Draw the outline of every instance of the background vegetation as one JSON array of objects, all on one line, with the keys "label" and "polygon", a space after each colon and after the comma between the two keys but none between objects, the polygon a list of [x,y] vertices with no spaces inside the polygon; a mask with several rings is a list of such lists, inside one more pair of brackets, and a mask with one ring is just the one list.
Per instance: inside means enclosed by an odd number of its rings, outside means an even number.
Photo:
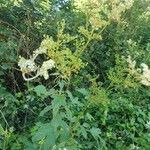
[{"label": "background vegetation", "polygon": [[[5,150],[118,150],[122,149],[127,150],[150,150],[150,71],[148,67],[150,63],[150,0],[108,0],[104,1],[100,0],[87,1],[59,0],[0,0],[0,149]],[[20,68],[26,61],[31,59],[36,50],[46,50],[46,52],[38,55],[35,61],[37,66],[41,67],[44,62],[50,59],[55,61],[55,67],[43,73],[41,70],[39,77],[29,81],[25,81],[22,75],[25,73],[27,78],[32,78],[36,73]],[[25,59],[23,64],[19,68],[18,63],[22,57]],[[143,62],[145,66],[145,70],[140,67]],[[29,66],[25,66],[25,69]]]}]

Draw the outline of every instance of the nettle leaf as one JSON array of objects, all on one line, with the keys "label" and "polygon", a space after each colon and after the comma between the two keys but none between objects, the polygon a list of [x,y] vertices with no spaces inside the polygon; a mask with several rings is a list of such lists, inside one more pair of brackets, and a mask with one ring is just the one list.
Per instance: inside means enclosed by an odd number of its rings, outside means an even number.
[{"label": "nettle leaf", "polygon": [[74,99],[72,93],[71,92],[67,90],[66,93],[67,93],[69,98],[71,99],[69,100],[73,100]]},{"label": "nettle leaf", "polygon": [[7,92],[6,88],[5,88],[1,86],[0,87],[0,98],[3,99],[4,99],[8,102],[16,101],[16,99],[11,93]]},{"label": "nettle leaf", "polygon": [[95,120],[91,114],[87,113],[86,114],[87,119],[91,121],[94,120]]},{"label": "nettle leaf", "polygon": [[70,99],[72,103],[72,104],[76,105],[80,107],[84,106],[83,105],[78,99],[78,97],[73,97],[72,93],[70,91],[66,91],[66,92],[68,95],[68,96]]},{"label": "nettle leaf", "polygon": [[34,90],[36,92],[37,96],[42,97],[44,96],[45,97],[49,95],[48,91],[47,91],[45,86],[41,85],[39,85],[35,87]]},{"label": "nettle leaf", "polygon": [[54,95],[53,98],[54,98],[52,102],[53,116],[57,115],[57,113],[58,113],[61,106],[65,106],[64,107],[67,105],[66,102],[66,98],[62,95]]},{"label": "nettle leaf", "polygon": [[68,140],[70,136],[68,135],[70,135],[69,132],[69,127],[65,121],[64,122],[60,116],[59,116],[54,119],[52,121],[53,129],[54,127],[56,134],[57,132],[57,136],[59,136],[59,140],[62,141],[60,142]]},{"label": "nettle leaf", "polygon": [[52,109],[52,106],[50,105],[48,106],[47,106],[41,111],[39,116],[42,116],[40,117],[45,116],[43,115]]},{"label": "nettle leaf", "polygon": [[2,66],[1,64],[1,68],[4,70],[11,69],[11,66],[7,64],[3,64]]},{"label": "nettle leaf", "polygon": [[54,95],[53,98],[54,98],[52,102],[52,107],[54,108],[58,108],[62,106],[65,106],[66,104],[66,98],[62,95]]},{"label": "nettle leaf", "polygon": [[60,89],[60,91],[62,91],[64,87],[65,83],[65,81],[60,81],[58,82]]},{"label": "nettle leaf", "polygon": [[87,139],[87,133],[86,129],[82,126],[81,125],[80,131],[84,138]]},{"label": "nettle leaf", "polygon": [[90,129],[90,132],[95,139],[99,138],[101,136],[99,136],[101,132],[102,131],[98,128],[93,127],[93,128]]},{"label": "nettle leaf", "polygon": [[89,92],[88,90],[84,88],[81,88],[76,90],[85,96],[86,96],[90,93]]},{"label": "nettle leaf", "polygon": [[37,129],[33,135],[32,139],[33,143],[35,143],[39,144],[41,141],[42,145],[39,145],[39,147],[41,146],[44,150],[53,149],[51,148],[55,145],[56,139],[57,138],[55,133],[54,130],[53,125],[52,127],[51,123],[47,123],[43,124],[44,123],[38,123],[36,127]]},{"label": "nettle leaf", "polygon": [[[69,109],[66,107],[65,109],[66,111],[63,116],[65,116],[63,117],[67,119],[71,122],[74,122],[76,120],[76,116],[74,116],[73,112]],[[61,115],[62,117],[62,113],[61,111]]]},{"label": "nettle leaf", "polygon": [[4,130],[1,124],[0,125],[0,135],[3,135],[4,134]]}]

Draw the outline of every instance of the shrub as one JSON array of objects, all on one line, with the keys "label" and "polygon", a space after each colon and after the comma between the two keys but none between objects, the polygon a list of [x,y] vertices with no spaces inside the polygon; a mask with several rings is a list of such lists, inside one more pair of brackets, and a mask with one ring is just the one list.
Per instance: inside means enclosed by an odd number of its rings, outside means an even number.
[{"label": "shrub", "polygon": [[94,0],[68,1],[61,0],[33,1],[27,0],[12,1],[14,0],[6,1],[2,0],[0,14],[1,19],[0,40],[0,126],[0,149],[5,150],[89,150],[116,150],[123,149],[130,150],[135,149],[150,150],[150,106],[149,102],[150,96],[150,70],[149,66],[150,60],[149,50],[150,46],[149,31],[150,15],[149,10],[150,6],[148,0],[126,0],[122,1],[116,0]]}]

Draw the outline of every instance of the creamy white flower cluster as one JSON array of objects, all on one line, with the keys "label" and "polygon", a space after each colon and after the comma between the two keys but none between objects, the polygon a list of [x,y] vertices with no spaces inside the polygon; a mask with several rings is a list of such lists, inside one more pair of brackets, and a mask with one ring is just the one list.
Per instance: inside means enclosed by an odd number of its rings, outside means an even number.
[{"label": "creamy white flower cluster", "polygon": [[136,68],[136,63],[135,59],[134,62],[131,58],[131,56],[128,56],[127,60],[129,69],[131,74],[134,75],[135,75],[135,74],[139,76],[140,82],[142,84],[146,86],[150,86],[150,69],[147,64],[143,63],[141,63],[141,68],[137,68],[136,70],[135,66]]},{"label": "creamy white flower cluster", "polygon": [[[126,11],[126,10],[131,8],[134,2],[134,0],[126,0],[122,1],[118,0],[74,0],[74,6],[76,7],[77,11],[80,11],[84,13],[88,16],[89,21],[92,27],[96,29],[102,28],[102,27],[107,25],[108,23],[109,25],[109,20],[111,20],[119,22],[121,19],[121,17],[122,13]],[[106,14],[108,18],[108,20],[104,18],[101,14]]]},{"label": "creamy white flower cluster", "polygon": [[[119,0],[110,0],[112,4],[112,8],[110,13],[109,16],[110,19],[116,21],[120,21],[121,15],[122,13],[126,11],[126,10],[131,8],[134,2],[134,0],[126,0],[123,2],[122,2]],[[109,0],[108,1],[109,3]]]},{"label": "creamy white flower cluster", "polygon": [[141,14],[140,18],[143,19],[147,20],[146,21],[150,19],[150,6],[148,6],[145,11]]},{"label": "creamy white flower cluster", "polygon": [[148,121],[145,125],[146,128],[149,129],[150,129],[150,121]]},{"label": "creamy white flower cluster", "polygon": [[138,71],[135,69],[136,63],[135,59],[134,61],[132,60],[130,55],[129,55],[126,60],[128,64],[129,70],[130,68],[130,73],[133,75]]},{"label": "creamy white flower cluster", "polygon": [[138,150],[140,147],[134,144],[131,144],[131,150]]},{"label": "creamy white flower cluster", "polygon": [[[89,11],[90,7],[91,7],[91,10],[90,11],[94,12],[93,11],[96,13],[99,12],[100,4],[100,0],[74,0],[74,6],[79,10],[85,13],[88,11]],[[95,8],[94,10],[91,6],[95,6]]]},{"label": "creamy white flower cluster", "polygon": [[150,86],[150,69],[146,64],[142,63],[141,65],[142,69],[141,80],[141,82],[143,85]]},{"label": "creamy white flower cluster", "polygon": [[27,73],[36,71],[37,69],[37,67],[33,59],[25,59],[24,57],[20,57],[20,59],[18,63],[18,65],[23,73]]},{"label": "creamy white flower cluster", "polygon": [[[48,70],[50,70],[55,67],[55,62],[51,59],[48,60],[43,62],[44,63],[40,66],[42,67],[37,66],[35,62],[35,60],[39,54],[46,54],[47,52],[46,48],[40,48],[34,51],[32,57],[31,55],[30,59],[25,59],[24,57],[20,57],[20,59],[18,63],[18,67],[19,66],[23,76],[24,80],[29,81],[34,79],[38,77],[39,76],[43,76],[46,81],[49,77]],[[29,74],[33,72],[36,72],[36,75],[35,76],[30,78],[26,78],[26,74]]]},{"label": "creamy white flower cluster", "polygon": [[49,77],[48,70],[54,68],[55,66],[55,62],[51,59],[47,60],[49,61],[44,61],[40,69],[39,68],[39,72],[38,72],[40,76],[42,76],[47,80]]},{"label": "creamy white flower cluster", "polygon": [[89,17],[86,18],[88,18],[90,23],[93,28],[98,29],[102,27],[108,23],[103,19],[102,18],[100,14],[100,12],[104,9],[105,5],[104,4],[104,0],[74,0],[74,6],[76,7],[77,11],[80,11],[84,13]]}]

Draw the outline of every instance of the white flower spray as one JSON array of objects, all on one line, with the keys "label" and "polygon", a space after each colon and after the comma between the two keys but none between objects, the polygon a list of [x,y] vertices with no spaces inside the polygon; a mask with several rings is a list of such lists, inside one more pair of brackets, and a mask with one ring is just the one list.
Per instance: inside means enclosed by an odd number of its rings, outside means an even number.
[{"label": "white flower spray", "polygon": [[150,86],[150,69],[147,64],[143,63],[140,64],[141,68],[135,68],[136,66],[136,62],[134,59],[133,61],[131,57],[130,54],[126,60],[128,64],[129,69],[129,73],[133,75],[138,75],[139,77],[140,82],[141,84],[146,86]]},{"label": "white flower spray", "polygon": [[[18,63],[18,67],[19,66],[23,76],[24,80],[29,81],[34,79],[40,76],[43,76],[46,81],[49,77],[48,70],[50,70],[55,67],[55,62],[51,59],[48,60],[43,62],[44,63],[40,66],[42,67],[37,66],[35,62],[35,60],[39,54],[46,54],[47,52],[48,51],[44,48],[40,48],[36,50],[33,53],[33,54],[30,59],[25,59],[24,57],[20,57],[20,59]],[[27,78],[26,75],[27,74],[33,73],[31,72],[36,72],[36,75],[30,78]]]}]

